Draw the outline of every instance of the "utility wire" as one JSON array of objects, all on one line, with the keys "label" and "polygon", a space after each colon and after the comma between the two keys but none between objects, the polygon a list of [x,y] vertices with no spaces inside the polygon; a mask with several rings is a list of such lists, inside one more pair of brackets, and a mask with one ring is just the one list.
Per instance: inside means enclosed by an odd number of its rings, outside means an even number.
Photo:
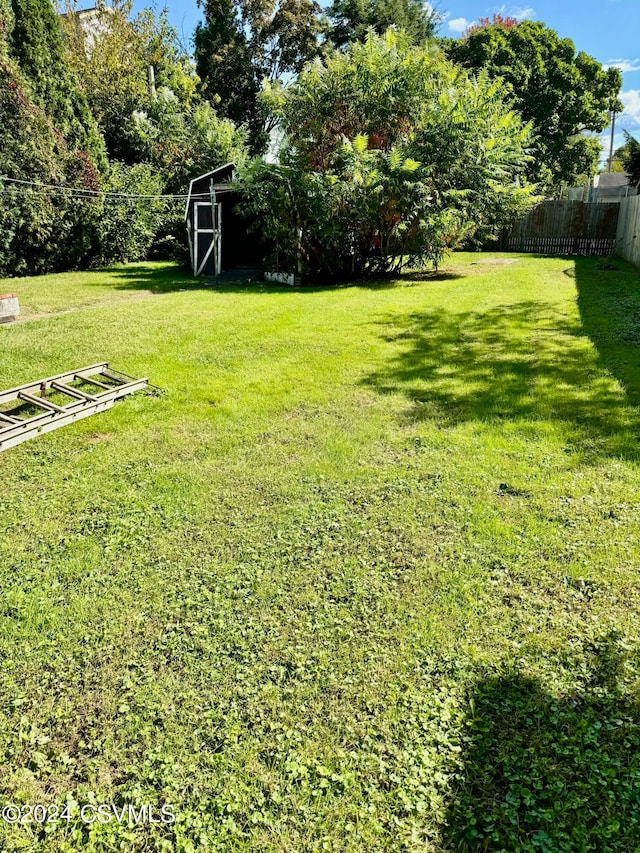
[{"label": "utility wire", "polygon": [[60,185],[53,185],[18,179],[10,178],[6,176],[0,175],[0,190],[13,190],[13,187],[1,186],[5,182],[22,186],[70,193],[82,198],[96,198],[100,197],[111,198],[149,200],[153,199],[182,200],[201,198],[210,198],[210,194],[206,193],[189,195],[169,194],[137,194],[106,191],[87,190],[79,188]]}]

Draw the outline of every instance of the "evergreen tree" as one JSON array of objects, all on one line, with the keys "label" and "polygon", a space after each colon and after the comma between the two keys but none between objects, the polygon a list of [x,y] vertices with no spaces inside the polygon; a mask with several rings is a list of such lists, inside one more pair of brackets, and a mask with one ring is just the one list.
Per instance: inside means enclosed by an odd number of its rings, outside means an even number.
[{"label": "evergreen tree", "polygon": [[629,177],[629,183],[633,186],[640,184],[640,142],[633,137],[626,129],[624,132],[626,143],[622,150],[621,160],[625,170]]},{"label": "evergreen tree", "polygon": [[390,26],[399,30],[403,30],[413,44],[419,44],[434,34],[440,17],[430,4],[417,0],[334,0],[327,12],[332,24],[329,36],[331,41],[338,49],[354,41],[362,41],[370,30],[382,35]]},{"label": "evergreen tree", "polygon": [[60,21],[51,0],[11,0],[13,15],[13,24],[9,39],[9,49],[31,87],[35,103],[43,109],[71,151],[85,152],[92,164],[103,170],[106,166],[103,144],[87,102],[66,60]]},{"label": "evergreen tree", "polygon": [[13,16],[5,0],[0,0],[0,222],[0,275],[13,275],[73,267],[90,252],[95,220],[101,209],[100,202],[93,200],[76,201],[67,193],[38,187],[40,185],[73,185],[93,188],[97,186],[98,175],[88,155],[69,151],[63,138],[45,112],[38,104],[29,82],[10,53],[13,31]]},{"label": "evergreen tree", "polygon": [[305,63],[320,54],[319,38],[324,28],[320,6],[313,0],[203,0],[205,22],[198,26],[195,35],[196,68],[202,83],[203,94],[215,105],[220,115],[248,128],[250,145],[255,153],[265,150],[271,126],[268,114],[258,97],[265,80],[274,83],[289,75],[299,73]]}]

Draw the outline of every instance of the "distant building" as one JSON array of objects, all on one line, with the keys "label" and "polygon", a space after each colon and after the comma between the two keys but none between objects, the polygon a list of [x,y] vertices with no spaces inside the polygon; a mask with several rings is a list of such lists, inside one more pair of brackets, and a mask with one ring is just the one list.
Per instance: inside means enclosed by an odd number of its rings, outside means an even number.
[{"label": "distant building", "polygon": [[593,187],[597,194],[597,200],[607,201],[614,200],[637,194],[637,189],[629,184],[629,176],[623,172],[604,172],[594,177],[593,182]]},{"label": "distant building", "polygon": [[105,32],[108,28],[107,20],[102,16],[112,14],[114,9],[110,6],[104,5],[100,5],[81,10],[63,13],[62,17],[73,22],[77,28],[82,30],[84,34],[86,53],[90,53],[97,36]]},{"label": "distant building", "polygon": [[592,183],[579,187],[572,187],[567,190],[567,199],[572,200],[598,202],[607,202],[618,201],[623,198],[637,195],[637,189],[629,184],[629,177],[626,173],[614,172],[604,172],[594,177]]}]

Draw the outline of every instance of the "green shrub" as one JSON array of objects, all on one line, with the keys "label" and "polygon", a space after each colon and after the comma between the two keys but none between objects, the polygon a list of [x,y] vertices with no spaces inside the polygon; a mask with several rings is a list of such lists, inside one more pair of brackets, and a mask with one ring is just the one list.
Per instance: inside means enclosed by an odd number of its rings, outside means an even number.
[{"label": "green shrub", "polygon": [[162,178],[153,167],[147,164],[128,165],[116,162],[111,165],[105,189],[112,193],[119,193],[130,196],[141,196],[140,198],[112,195],[105,197],[104,210],[97,226],[97,251],[93,261],[98,265],[107,265],[118,262],[128,262],[142,260],[146,257],[168,205],[164,199],[144,197],[162,194]]},{"label": "green shrub", "polygon": [[371,34],[365,44],[356,43],[346,51],[309,65],[289,89],[267,90],[265,97],[278,117],[286,139],[278,165],[251,164],[241,176],[240,187],[245,197],[244,210],[258,219],[263,232],[274,248],[270,261],[277,268],[300,271],[310,279],[381,275],[430,260],[437,264],[445,252],[481,229],[490,235],[532,200],[532,190],[523,180],[529,131],[501,99],[500,87],[483,74],[474,80],[431,47],[409,47],[404,34],[390,31],[382,38]]}]

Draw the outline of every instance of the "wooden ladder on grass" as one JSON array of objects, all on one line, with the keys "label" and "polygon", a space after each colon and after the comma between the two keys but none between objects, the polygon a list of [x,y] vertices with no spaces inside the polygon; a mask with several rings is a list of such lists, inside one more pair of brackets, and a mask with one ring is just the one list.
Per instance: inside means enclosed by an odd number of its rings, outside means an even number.
[{"label": "wooden ladder on grass", "polygon": [[26,384],[0,392],[0,452],[24,441],[112,407],[116,399],[147,387],[147,378],[135,379],[110,369],[108,363],[100,363]]}]

